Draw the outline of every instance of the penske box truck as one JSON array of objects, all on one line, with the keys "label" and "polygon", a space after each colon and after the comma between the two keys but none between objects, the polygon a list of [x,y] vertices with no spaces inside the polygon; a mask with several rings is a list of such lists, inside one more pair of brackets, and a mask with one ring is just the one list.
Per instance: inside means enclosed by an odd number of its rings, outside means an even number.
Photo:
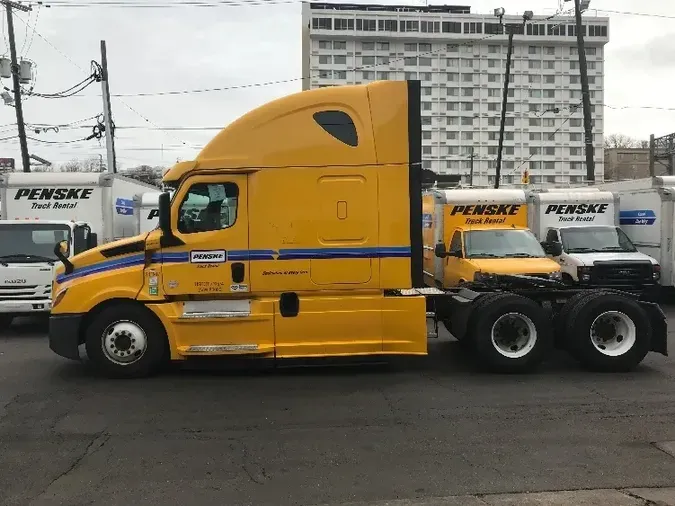
[{"label": "penske box truck", "polygon": [[562,245],[560,254],[552,257],[561,265],[563,280],[568,283],[586,286],[616,288],[644,294],[652,298],[657,296],[661,269],[657,260],[639,251],[619,225],[619,194],[608,191],[581,191],[572,189],[529,193],[528,223],[532,231],[544,245],[545,249],[549,249],[555,244]]},{"label": "penske box truck", "polygon": [[136,234],[133,213],[132,195],[151,186],[120,175],[107,173],[28,173],[16,172],[0,175],[0,198],[3,219],[0,223],[0,323],[9,324],[14,317],[20,315],[49,312],[51,305],[51,289],[54,265],[58,261],[53,250],[55,243],[64,240],[68,243],[68,255],[75,255],[92,247]]},{"label": "penske box truck", "polygon": [[[543,278],[560,279],[560,265],[549,258],[535,237],[527,227],[527,192],[519,189],[452,189],[448,190],[429,190],[423,198],[424,272],[428,286],[453,287],[469,282],[478,281],[487,274],[510,274],[529,275]],[[442,245],[441,251],[449,251],[448,256],[438,256],[436,250]]]},{"label": "penske box truck", "polygon": [[619,225],[639,251],[654,258],[661,265],[660,282],[662,287],[675,287],[675,252],[673,242],[675,231],[675,176],[662,176],[658,177],[600,184],[603,189],[619,193],[620,202]]}]

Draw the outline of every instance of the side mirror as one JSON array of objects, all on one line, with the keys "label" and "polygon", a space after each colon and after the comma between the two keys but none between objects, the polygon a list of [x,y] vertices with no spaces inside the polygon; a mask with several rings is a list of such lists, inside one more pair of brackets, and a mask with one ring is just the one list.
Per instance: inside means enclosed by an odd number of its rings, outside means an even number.
[{"label": "side mirror", "polygon": [[457,258],[461,258],[463,257],[462,252],[461,250],[453,250],[455,251],[450,251],[448,252],[448,256]]},{"label": "side mirror", "polygon": [[561,243],[556,241],[557,242],[551,242],[549,245],[550,254],[555,257],[562,255],[563,251],[563,248]]},{"label": "side mirror", "polygon": [[67,241],[62,241],[55,244],[53,252],[58,259],[64,264],[65,268],[65,273],[69,274],[73,272],[74,268],[73,264],[68,260],[67,256],[69,252],[69,246]]},{"label": "side mirror", "polygon": [[89,250],[90,249],[97,247],[98,243],[97,238],[97,234],[95,233],[90,232],[88,238],[88,242],[87,246]]},{"label": "side mirror", "polygon": [[444,258],[448,256],[448,252],[446,251],[444,243],[437,243],[434,248],[434,253],[436,257],[440,258]]}]

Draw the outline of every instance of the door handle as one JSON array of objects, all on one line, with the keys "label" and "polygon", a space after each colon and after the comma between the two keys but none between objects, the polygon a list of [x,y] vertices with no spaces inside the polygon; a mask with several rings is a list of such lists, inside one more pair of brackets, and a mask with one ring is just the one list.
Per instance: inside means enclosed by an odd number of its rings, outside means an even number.
[{"label": "door handle", "polygon": [[235,262],[231,264],[231,268],[232,278],[233,283],[242,283],[245,278],[245,264],[241,262]]}]

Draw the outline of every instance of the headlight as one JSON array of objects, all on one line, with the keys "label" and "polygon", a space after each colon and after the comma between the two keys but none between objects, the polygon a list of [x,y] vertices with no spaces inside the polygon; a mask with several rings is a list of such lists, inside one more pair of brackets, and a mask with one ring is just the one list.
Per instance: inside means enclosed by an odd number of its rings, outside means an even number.
[{"label": "headlight", "polygon": [[659,281],[660,280],[660,276],[661,266],[657,264],[656,264],[654,265],[653,266],[653,278],[655,281]]},{"label": "headlight", "polygon": [[577,268],[578,281],[583,282],[588,282],[592,279],[591,278],[592,267],[586,266],[581,266]]},{"label": "headlight", "polygon": [[52,302],[52,309],[58,305],[62,300],[67,292],[68,288],[63,288],[65,289],[60,290],[53,299]]},{"label": "headlight", "polygon": [[560,280],[562,279],[562,275],[561,271],[554,271],[549,274],[549,278],[553,280]]}]

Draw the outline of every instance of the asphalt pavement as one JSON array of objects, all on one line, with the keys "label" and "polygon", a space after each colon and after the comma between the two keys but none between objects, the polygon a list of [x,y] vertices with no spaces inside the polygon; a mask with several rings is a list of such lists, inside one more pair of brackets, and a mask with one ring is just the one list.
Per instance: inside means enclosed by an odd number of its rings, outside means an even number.
[{"label": "asphalt pavement", "polygon": [[[447,336],[431,342],[429,358],[388,366],[337,367],[263,371],[180,369],[148,380],[116,381],[94,377],[80,364],[60,358],[49,350],[43,326],[22,323],[0,336],[0,506],[158,505],[231,506],[341,505],[534,504],[532,494],[527,501],[509,493],[591,489],[606,489],[606,499],[585,504],[654,504],[675,485],[675,360],[651,353],[639,369],[629,374],[596,374],[583,371],[563,353],[555,357],[534,375],[502,376],[483,373],[473,359]],[[670,348],[675,355],[675,306],[664,308],[671,322]],[[582,504],[544,500],[536,504]],[[616,493],[631,502],[612,502]],[[657,488],[640,496],[636,489]]]}]

